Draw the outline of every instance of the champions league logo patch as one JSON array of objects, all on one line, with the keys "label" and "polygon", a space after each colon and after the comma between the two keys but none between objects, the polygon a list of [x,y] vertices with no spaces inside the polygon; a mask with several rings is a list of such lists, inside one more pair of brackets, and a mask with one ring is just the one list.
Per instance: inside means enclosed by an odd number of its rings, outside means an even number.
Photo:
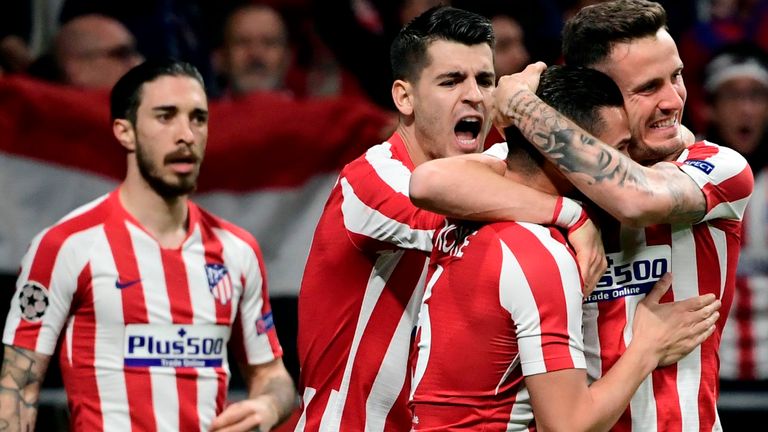
[{"label": "champions league logo patch", "polygon": [[224,306],[232,297],[232,284],[230,276],[226,267],[222,264],[205,264],[205,270],[210,291],[216,300],[217,299]]},{"label": "champions league logo patch", "polygon": [[47,289],[37,282],[32,281],[28,281],[21,290],[18,297],[21,315],[24,320],[31,322],[39,322],[46,312],[49,302]]}]

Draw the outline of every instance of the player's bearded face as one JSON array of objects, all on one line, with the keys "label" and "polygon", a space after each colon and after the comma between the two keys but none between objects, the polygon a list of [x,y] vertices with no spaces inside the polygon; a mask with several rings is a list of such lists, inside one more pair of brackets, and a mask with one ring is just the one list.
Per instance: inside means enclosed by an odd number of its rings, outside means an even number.
[{"label": "player's bearded face", "polygon": [[[147,183],[161,196],[165,198],[173,198],[188,194],[195,190],[201,158],[193,152],[189,146],[180,146],[174,151],[163,156],[159,163],[151,155],[146,147],[137,138],[136,147],[136,158],[139,171]],[[193,164],[194,168],[188,173],[183,175],[167,169],[170,164]]]}]

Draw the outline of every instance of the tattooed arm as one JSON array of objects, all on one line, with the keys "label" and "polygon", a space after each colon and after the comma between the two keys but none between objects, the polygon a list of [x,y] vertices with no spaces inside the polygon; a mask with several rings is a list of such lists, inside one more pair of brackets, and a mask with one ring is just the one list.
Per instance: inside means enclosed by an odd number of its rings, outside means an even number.
[{"label": "tattooed arm", "polygon": [[267,432],[288,417],[296,407],[297,397],[293,382],[281,359],[276,359],[268,363],[260,365],[241,365],[241,369],[248,388],[249,398],[229,406],[212,422],[210,432],[225,430],[229,431],[250,431],[255,429],[261,432]]},{"label": "tattooed arm", "polygon": [[0,431],[33,431],[35,427],[39,394],[41,385],[50,360],[50,356],[13,346],[5,345],[2,369],[0,373]]},{"label": "tattooed arm", "polygon": [[617,150],[602,142],[547,105],[534,94],[538,81],[538,77],[545,67],[543,62],[528,66],[522,73],[502,77],[495,93],[496,111],[495,123],[498,127],[517,126],[542,154],[555,164],[581,191],[596,203],[624,223],[639,226],[661,223],[690,223],[699,221],[705,215],[706,205],[704,194],[691,177],[669,162],[660,162],[650,166],[642,166]]}]

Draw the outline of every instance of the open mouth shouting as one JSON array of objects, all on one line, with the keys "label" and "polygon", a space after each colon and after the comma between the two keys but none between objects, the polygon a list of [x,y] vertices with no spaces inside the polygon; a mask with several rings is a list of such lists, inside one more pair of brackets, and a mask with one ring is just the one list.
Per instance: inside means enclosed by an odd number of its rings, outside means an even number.
[{"label": "open mouth shouting", "polygon": [[478,138],[482,128],[483,122],[481,117],[477,116],[469,116],[459,119],[454,128],[455,135],[460,148],[465,151],[475,151],[479,148]]}]

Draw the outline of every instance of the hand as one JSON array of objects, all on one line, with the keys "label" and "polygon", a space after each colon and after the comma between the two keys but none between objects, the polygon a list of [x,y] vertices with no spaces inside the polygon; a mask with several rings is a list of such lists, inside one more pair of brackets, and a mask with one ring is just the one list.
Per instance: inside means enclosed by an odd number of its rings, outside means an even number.
[{"label": "hand", "polygon": [[659,280],[645,298],[638,305],[634,317],[632,344],[640,344],[659,358],[658,366],[667,366],[678,361],[707,339],[715,330],[717,321],[720,315],[718,311],[721,306],[721,302],[715,298],[714,293],[673,302],[659,303],[663,295],[668,291],[672,281],[672,275],[668,272]]},{"label": "hand", "polygon": [[590,218],[578,228],[572,231],[568,230],[568,241],[573,248],[576,254],[576,259],[579,266],[582,279],[584,283],[583,288],[583,293],[586,298],[594,289],[607,268],[607,262],[599,229],[594,224]]},{"label": "hand", "polygon": [[494,96],[493,117],[495,126],[501,131],[505,128],[514,124],[515,110],[515,97],[521,90],[533,93],[537,90],[539,84],[540,76],[547,67],[545,63],[541,62],[537,62],[527,66],[523,71],[518,73],[501,77],[494,92]]},{"label": "hand", "polygon": [[278,421],[278,414],[275,405],[266,397],[259,397],[240,401],[226,407],[222,413],[215,418],[212,422],[209,430],[212,432],[216,431],[221,432],[243,432],[256,430],[260,432],[269,432]]}]

